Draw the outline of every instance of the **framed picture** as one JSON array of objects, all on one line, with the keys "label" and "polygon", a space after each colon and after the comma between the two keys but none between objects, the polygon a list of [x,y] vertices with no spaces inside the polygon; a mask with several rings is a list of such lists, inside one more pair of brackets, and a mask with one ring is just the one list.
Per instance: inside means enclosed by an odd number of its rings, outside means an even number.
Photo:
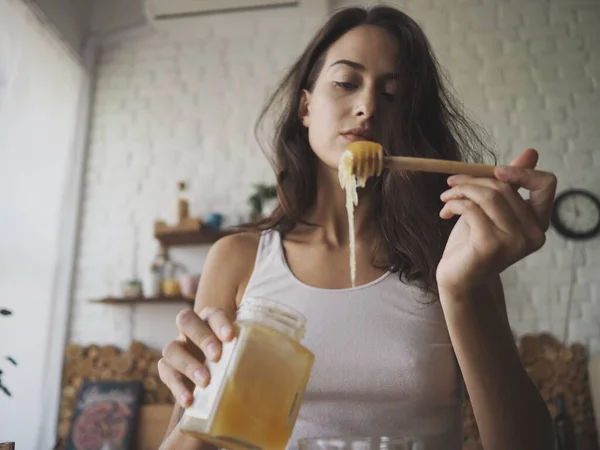
[{"label": "framed picture", "polygon": [[66,446],[66,450],[129,450],[133,447],[139,409],[143,396],[143,384],[138,381],[121,382],[117,381],[85,381],[79,390]]}]

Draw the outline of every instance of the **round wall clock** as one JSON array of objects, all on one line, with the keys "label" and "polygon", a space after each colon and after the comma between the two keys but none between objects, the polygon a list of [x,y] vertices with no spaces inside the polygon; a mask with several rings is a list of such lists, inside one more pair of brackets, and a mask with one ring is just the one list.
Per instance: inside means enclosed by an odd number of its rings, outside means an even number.
[{"label": "round wall clock", "polygon": [[551,223],[558,233],[564,237],[572,239],[582,240],[592,238],[600,233],[600,200],[597,196],[590,192],[582,189],[568,189],[559,194],[555,199],[551,216]]}]

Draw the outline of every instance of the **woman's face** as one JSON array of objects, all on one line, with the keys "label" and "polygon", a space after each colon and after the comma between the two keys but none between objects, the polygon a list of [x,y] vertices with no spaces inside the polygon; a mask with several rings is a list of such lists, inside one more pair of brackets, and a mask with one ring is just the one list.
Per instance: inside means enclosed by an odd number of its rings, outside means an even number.
[{"label": "woman's face", "polygon": [[323,67],[311,92],[303,91],[300,114],[303,123],[308,129],[309,142],[313,150],[322,162],[333,169],[337,169],[339,159],[346,146],[352,141],[361,140],[369,140],[378,141],[381,136],[380,124],[382,119],[390,110],[393,97],[396,91],[396,80],[395,69],[398,56],[398,45],[392,35],[379,27],[371,26],[361,26],[351,30],[333,43],[327,53]]}]

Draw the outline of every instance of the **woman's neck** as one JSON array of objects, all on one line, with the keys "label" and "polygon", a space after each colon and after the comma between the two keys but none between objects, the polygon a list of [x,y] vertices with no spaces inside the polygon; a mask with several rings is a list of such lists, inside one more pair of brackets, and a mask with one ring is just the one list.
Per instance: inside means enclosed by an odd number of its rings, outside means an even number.
[{"label": "woman's neck", "polygon": [[[317,184],[315,206],[308,214],[306,220],[320,226],[325,240],[331,245],[338,246],[347,245],[349,241],[349,227],[346,206],[346,191],[340,186],[337,170],[331,168],[322,163],[318,163],[316,180]],[[358,189],[359,201],[354,211],[356,240],[372,239],[376,230],[374,216],[372,212],[372,190],[368,187]]]}]

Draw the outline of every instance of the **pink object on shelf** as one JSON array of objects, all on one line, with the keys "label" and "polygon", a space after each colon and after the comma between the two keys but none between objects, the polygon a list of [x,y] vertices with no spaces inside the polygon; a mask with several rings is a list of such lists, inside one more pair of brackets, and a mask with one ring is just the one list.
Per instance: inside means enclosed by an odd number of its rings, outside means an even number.
[{"label": "pink object on shelf", "polygon": [[184,297],[191,298],[195,297],[199,282],[200,278],[200,274],[182,274],[179,278],[181,293]]}]

